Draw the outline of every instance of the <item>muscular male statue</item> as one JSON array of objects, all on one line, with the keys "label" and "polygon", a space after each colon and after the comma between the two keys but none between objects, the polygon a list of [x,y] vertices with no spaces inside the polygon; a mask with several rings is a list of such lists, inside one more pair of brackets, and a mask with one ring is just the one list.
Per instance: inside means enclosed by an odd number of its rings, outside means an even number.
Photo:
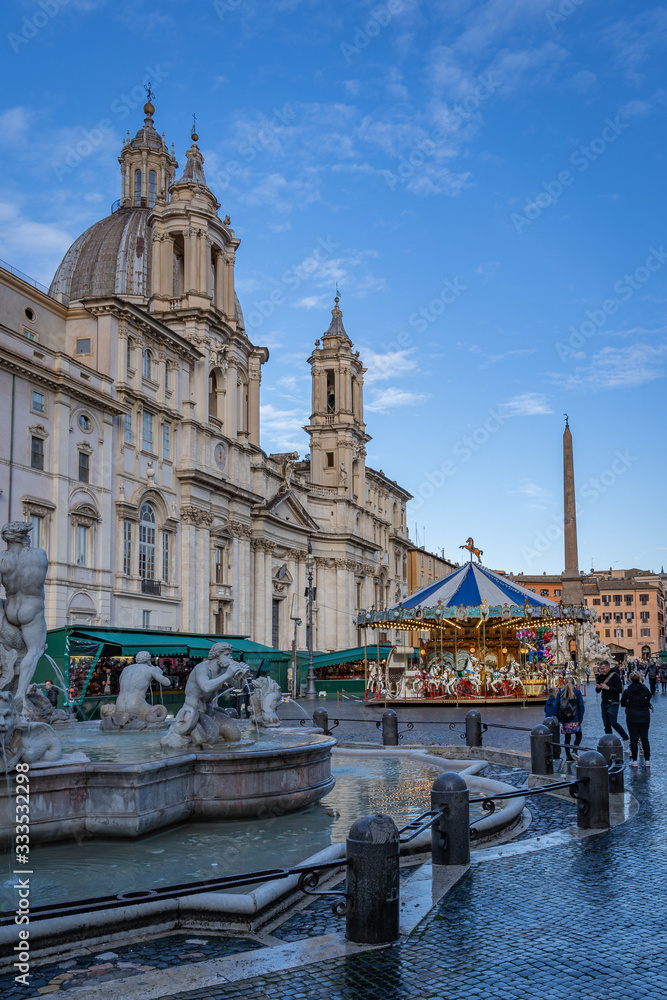
[{"label": "muscular male statue", "polygon": [[31,682],[38,661],[46,649],[47,630],[44,612],[44,586],[48,565],[48,559],[45,550],[31,547],[29,535],[31,527],[27,522],[14,521],[4,525],[0,533],[8,548],[0,554],[0,579],[5,591],[5,599],[0,600],[0,643],[3,649],[0,689],[13,691],[15,709],[21,712],[24,697]]},{"label": "muscular male statue", "polygon": [[213,744],[219,741],[239,741],[241,732],[235,722],[222,711],[214,706],[223,685],[230,681],[237,683],[249,672],[247,666],[232,659],[232,648],[229,643],[219,642],[211,647],[207,659],[202,661],[193,668],[186,683],[184,704],[178,713],[169,731],[161,741],[163,748],[178,747],[191,743],[196,745]]}]

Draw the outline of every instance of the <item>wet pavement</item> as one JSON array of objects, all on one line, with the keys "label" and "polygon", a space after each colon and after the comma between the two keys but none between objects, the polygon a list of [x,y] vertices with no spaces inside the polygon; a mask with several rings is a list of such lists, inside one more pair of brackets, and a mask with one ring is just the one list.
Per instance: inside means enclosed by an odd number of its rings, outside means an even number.
[{"label": "wet pavement", "polygon": [[[262,975],[247,974],[242,980],[158,996],[167,1000],[330,1000],[464,1000],[477,997],[522,1000],[536,996],[548,1000],[629,1000],[667,997],[667,961],[662,943],[662,895],[667,876],[667,854],[664,845],[667,828],[667,696],[657,696],[651,731],[653,774],[643,766],[626,772],[626,788],[639,799],[639,815],[618,828],[584,840],[513,857],[504,857],[474,865],[411,935],[395,946],[327,960]],[[227,938],[191,932],[105,953],[102,948],[84,959],[34,969],[31,990],[13,990],[9,982],[0,983],[2,996],[12,1000],[89,985],[92,999],[95,984],[173,966],[201,962],[254,949],[254,955],[266,955],[273,947],[344,929],[344,918],[333,918],[325,899],[317,899],[265,935]],[[466,709],[428,707],[401,710],[398,718],[416,723],[409,743],[453,743],[449,722],[464,720]],[[550,796],[537,796],[528,801],[534,821],[523,839],[569,825],[576,817],[573,803]],[[340,708],[320,702],[331,718],[353,719],[337,728],[337,738],[381,744],[379,731],[359,719],[380,717],[382,710],[347,704]],[[482,720],[529,728],[542,720],[542,707],[482,706]],[[484,745],[528,751],[528,732],[494,728],[485,734]],[[598,705],[591,695],[584,724],[584,744],[594,746],[603,732]],[[493,764],[483,774],[519,785],[526,779],[526,771]],[[130,978],[122,988],[124,999],[135,1000]],[[423,718],[435,724],[418,725]]]}]

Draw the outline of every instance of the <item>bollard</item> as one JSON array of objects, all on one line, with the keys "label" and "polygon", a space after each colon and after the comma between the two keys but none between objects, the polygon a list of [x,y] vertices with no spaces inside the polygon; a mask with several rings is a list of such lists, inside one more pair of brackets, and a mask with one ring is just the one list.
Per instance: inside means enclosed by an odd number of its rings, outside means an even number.
[{"label": "bollard", "polygon": [[530,736],[531,756],[531,773],[538,775],[553,775],[553,749],[551,743],[552,738],[551,731],[547,726],[539,724],[531,732]]},{"label": "bollard", "polygon": [[[623,754],[623,745],[620,737],[612,734],[602,736],[599,740],[597,747],[597,751],[602,754],[608,766],[613,762],[622,765],[624,761]],[[624,773],[622,770],[617,774],[609,774],[609,789],[610,793],[622,793],[624,790]]]},{"label": "bollard", "polygon": [[431,792],[431,810],[443,805],[447,807],[434,821],[432,827],[432,865],[467,865],[470,861],[470,838],[469,791],[465,781],[461,775],[455,772],[445,772],[435,779]]},{"label": "bollard", "polygon": [[322,708],[316,708],[313,712],[312,720],[315,727],[322,729],[324,735],[329,736],[330,734],[328,726],[328,714],[326,710]]},{"label": "bollard", "polygon": [[577,815],[577,824],[580,829],[602,829],[610,827],[609,808],[609,783],[606,759],[596,751],[587,751],[580,756],[576,766],[576,779],[582,783],[576,788],[576,794],[578,810]]},{"label": "bollard", "polygon": [[557,719],[552,716],[544,719],[544,726],[550,729],[551,733],[552,751],[553,759],[560,759],[561,755],[560,734],[560,726]]},{"label": "bollard", "polygon": [[400,900],[399,855],[400,849],[398,828],[390,816],[383,814],[372,814],[354,823],[349,832],[346,842],[346,855],[349,862],[347,869],[346,890],[349,908],[346,917],[346,939],[352,942],[367,944],[382,944],[396,941],[399,937]]},{"label": "bollard", "polygon": [[465,723],[466,747],[482,747],[482,726],[481,717],[479,711],[472,709],[466,714]]},{"label": "bollard", "polygon": [[382,731],[383,745],[388,746],[398,746],[398,720],[396,712],[388,708],[382,715]]}]

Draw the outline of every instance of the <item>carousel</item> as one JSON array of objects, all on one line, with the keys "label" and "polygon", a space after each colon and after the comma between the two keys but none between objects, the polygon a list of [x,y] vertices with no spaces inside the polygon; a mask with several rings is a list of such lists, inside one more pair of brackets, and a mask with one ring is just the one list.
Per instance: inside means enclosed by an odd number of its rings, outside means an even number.
[{"label": "carousel", "polygon": [[[566,607],[544,598],[481,565],[481,552],[469,541],[471,560],[452,574],[425,587],[402,602],[385,610],[364,610],[358,613],[357,625],[364,630],[384,631],[391,629],[412,633],[405,645],[393,646],[385,661],[365,662],[366,699],[387,701],[428,700],[441,703],[522,702],[546,700],[550,687],[561,687],[565,674],[574,674],[580,683],[585,680],[587,665],[593,671],[596,663],[609,651],[597,638],[593,624],[595,617],[586,607]],[[478,563],[471,562],[475,553]]]}]

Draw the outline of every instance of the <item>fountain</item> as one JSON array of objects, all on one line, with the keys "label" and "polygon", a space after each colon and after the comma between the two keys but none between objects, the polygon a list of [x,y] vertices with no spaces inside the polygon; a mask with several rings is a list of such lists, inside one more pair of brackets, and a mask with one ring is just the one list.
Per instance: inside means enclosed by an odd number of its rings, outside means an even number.
[{"label": "fountain", "polygon": [[[0,739],[2,765],[9,778],[19,763],[30,766],[30,835],[32,844],[99,836],[129,838],[188,820],[223,820],[275,816],[302,808],[326,795],[336,783],[331,774],[331,752],[336,740],[312,732],[278,730],[275,715],[277,683],[260,678],[252,695],[252,722],[240,723],[214,704],[224,683],[246,679],[248,667],[231,659],[230,644],[217,642],[188,678],[184,705],[161,740],[159,731],[166,719],[166,710],[146,703],[145,690],[152,679],[163,685],[168,680],[151,664],[149,652],[140,653],[124,673],[117,704],[105,711],[101,726],[79,723],[68,726],[66,738],[70,752],[64,755],[57,732],[47,723],[26,718],[29,687],[39,658],[45,652],[44,583],[48,562],[45,550],[30,548],[29,525],[14,521],[1,529],[8,550],[0,554],[0,579],[7,597],[0,602]],[[0,850],[10,850],[14,836],[14,811],[10,779],[0,791]],[[118,750],[118,740],[125,744],[130,754]]]}]

